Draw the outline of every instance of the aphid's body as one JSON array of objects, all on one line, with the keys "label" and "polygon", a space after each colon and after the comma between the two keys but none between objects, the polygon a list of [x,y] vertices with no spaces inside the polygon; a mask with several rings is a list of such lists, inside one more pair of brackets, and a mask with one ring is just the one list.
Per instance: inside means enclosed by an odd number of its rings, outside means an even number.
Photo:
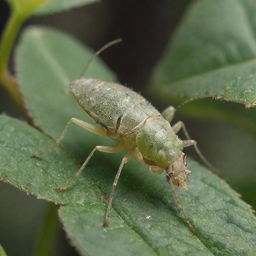
[{"label": "aphid's body", "polygon": [[153,115],[159,115],[160,113],[141,96],[128,88],[118,84],[110,83],[96,79],[79,79],[72,82],[70,88],[75,97],[83,109],[97,122],[107,129],[110,133],[114,134],[116,131],[116,127],[119,122],[118,119],[122,117],[119,128],[120,133],[124,133],[128,132],[146,118]]},{"label": "aphid's body", "polygon": [[[182,186],[186,189],[186,176],[189,172],[185,170],[185,165],[182,151],[184,147],[183,141],[179,139],[170,124],[145,98],[128,88],[118,84],[105,82],[105,81],[94,79],[80,79],[71,83],[70,89],[81,106],[97,123],[101,125],[106,132],[107,136],[118,142],[121,147],[127,149],[129,153],[140,161],[147,165],[152,172],[159,173],[166,171],[172,174],[171,179],[174,184]],[[178,161],[180,166],[181,164],[179,171],[172,167],[173,164]]]},{"label": "aphid's body", "polygon": [[[88,156],[72,180],[66,186],[58,188],[58,190],[65,190],[74,185],[76,179],[80,174],[96,151],[111,153],[116,153],[123,149],[128,150],[122,160],[114,180],[103,222],[104,226],[107,226],[107,219],[110,211],[115,190],[124,165],[133,156],[146,166],[153,173],[160,174],[166,171],[166,177],[170,185],[180,186],[186,190],[187,188],[187,175],[192,173],[186,169],[185,155],[182,151],[184,147],[194,145],[195,149],[204,160],[196,146],[196,142],[190,139],[184,125],[181,121],[172,126],[170,124],[175,112],[174,107],[168,107],[162,114],[151,105],[145,98],[128,88],[116,83],[111,83],[96,79],[86,79],[82,78],[72,82],[70,86],[70,90],[78,102],[87,114],[95,120],[101,127],[100,128],[75,118],[71,118],[67,123],[63,131],[58,138],[55,145],[43,152],[32,155],[36,157],[44,155],[54,150],[55,147],[59,145],[65,134],[70,124],[74,123],[83,128],[93,133],[103,136],[108,136],[117,142],[117,146],[113,147],[105,146],[96,146]],[[180,140],[176,134],[182,128],[188,140]],[[181,205],[178,201],[178,205],[182,213]],[[186,220],[190,227],[192,229],[188,221]]]},{"label": "aphid's body", "polygon": [[[114,180],[111,193],[109,197],[108,204],[105,212],[103,225],[108,226],[108,215],[111,209],[114,193],[123,167],[131,157],[135,157],[139,161],[148,167],[150,171],[156,174],[160,174],[166,171],[166,177],[169,184],[181,187],[187,191],[187,175],[192,172],[186,169],[185,154],[182,152],[184,147],[193,145],[199,155],[206,164],[208,163],[201,154],[196,145],[195,141],[191,140],[185,128],[184,124],[180,121],[172,126],[170,124],[175,112],[174,107],[169,107],[162,113],[158,112],[145,98],[128,88],[116,83],[111,83],[96,79],[86,79],[82,78],[72,82],[70,86],[70,90],[85,112],[99,124],[101,128],[95,126],[75,118],[71,118],[58,138],[55,145],[43,152],[32,155],[36,157],[44,155],[54,150],[55,147],[59,145],[65,134],[70,124],[73,123],[93,133],[103,136],[108,136],[117,142],[117,146],[113,147],[105,146],[96,146],[88,156],[72,180],[66,186],[58,188],[57,190],[65,190],[74,185],[76,179],[80,174],[96,151],[111,153],[116,153],[123,149],[128,150],[122,160]],[[194,229],[187,219],[182,209],[181,202],[176,198],[178,205],[185,220],[188,224],[191,230]],[[188,140],[182,140],[176,135],[182,128]]]},{"label": "aphid's body", "polygon": [[[170,123],[173,118],[175,111],[174,107],[169,107],[161,113],[152,106],[145,98],[128,88],[116,83],[111,83],[96,79],[89,79],[81,78],[72,82],[70,86],[70,90],[85,112],[99,124],[101,128],[95,126],[73,117],[67,123],[59,137],[58,137],[54,146],[47,149],[46,151],[31,155],[34,157],[42,156],[52,151],[58,146],[65,135],[70,124],[73,123],[93,133],[103,136],[108,136],[117,142],[117,146],[113,147],[105,146],[95,146],[73,178],[66,186],[57,188],[59,191],[67,189],[74,185],[76,179],[85,168],[91,158],[96,151],[111,153],[116,153],[123,149],[127,150],[126,154],[123,158],[115,177],[105,213],[103,225],[108,226],[108,215],[112,206],[112,202],[115,190],[124,165],[127,163],[130,157],[134,157],[149,168],[151,172],[158,174],[166,172],[166,178],[170,185],[180,186],[187,191],[187,175],[192,172],[186,169],[185,154],[182,152],[184,147],[193,145],[200,158],[209,166],[211,166],[200,152],[196,145],[196,141],[190,139],[183,122],[179,121],[171,127]],[[104,50],[122,40],[118,39],[105,45],[92,57],[86,66],[85,72],[93,59]],[[184,213],[180,202],[173,190],[177,203],[184,218],[192,231],[194,229],[187,219]],[[176,134],[183,128],[187,140],[180,140]]]}]

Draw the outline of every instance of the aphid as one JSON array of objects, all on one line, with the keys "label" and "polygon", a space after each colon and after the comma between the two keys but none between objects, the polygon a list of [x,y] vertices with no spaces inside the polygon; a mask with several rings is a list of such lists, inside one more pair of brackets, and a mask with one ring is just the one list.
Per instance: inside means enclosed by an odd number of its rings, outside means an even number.
[{"label": "aphid", "polygon": [[[116,187],[124,165],[128,162],[131,157],[135,157],[139,162],[148,167],[148,170],[156,174],[166,173],[166,177],[169,184],[180,187],[187,191],[187,176],[192,172],[186,168],[186,157],[182,150],[186,147],[194,146],[196,151],[206,164],[208,164],[207,160],[203,157],[196,145],[196,141],[190,139],[184,124],[181,120],[172,126],[170,124],[173,118],[175,112],[175,108],[171,106],[161,113],[156,109],[143,97],[134,91],[117,83],[112,83],[96,79],[90,79],[80,78],[70,83],[70,90],[82,108],[100,127],[88,123],[73,117],[68,121],[59,137],[58,137],[54,146],[43,152],[32,155],[35,157],[41,156],[53,151],[56,146],[58,146],[64,137],[70,124],[73,123],[91,132],[101,136],[107,136],[117,142],[117,146],[95,146],[73,178],[67,185],[57,190],[65,190],[74,185],[77,178],[84,169],[91,158],[96,151],[111,153],[116,153],[124,149],[128,150],[123,158],[114,179],[106,210],[104,215],[103,226],[108,226],[108,216],[110,212]],[[176,134],[183,128],[187,140],[181,140]],[[179,207],[186,221],[192,230],[191,224],[188,221],[182,209],[181,203],[175,195]],[[111,44],[107,44],[103,49],[107,48]],[[94,58],[102,49],[92,57]]]}]

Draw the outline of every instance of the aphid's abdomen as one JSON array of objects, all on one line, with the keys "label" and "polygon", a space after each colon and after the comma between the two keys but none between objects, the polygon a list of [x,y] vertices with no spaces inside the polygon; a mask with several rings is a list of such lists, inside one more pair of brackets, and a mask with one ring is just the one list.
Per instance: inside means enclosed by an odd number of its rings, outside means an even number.
[{"label": "aphid's abdomen", "polygon": [[114,134],[118,125],[119,126],[118,133],[124,133],[128,132],[148,117],[151,116],[160,114],[153,106],[140,95],[126,87],[118,84],[106,82],[101,80],[93,79],[80,79],[73,82],[70,87],[72,92],[81,106],[93,119]]}]

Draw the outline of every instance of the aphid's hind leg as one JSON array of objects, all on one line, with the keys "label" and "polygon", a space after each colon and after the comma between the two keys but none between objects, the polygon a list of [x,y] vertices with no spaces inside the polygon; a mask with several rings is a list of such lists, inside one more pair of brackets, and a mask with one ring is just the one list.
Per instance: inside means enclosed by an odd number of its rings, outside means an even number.
[{"label": "aphid's hind leg", "polygon": [[117,147],[103,146],[96,146],[90,153],[82,165],[72,178],[70,180],[67,185],[62,187],[56,188],[57,191],[63,191],[68,189],[72,187],[75,183],[77,179],[82,172],[85,168],[89,161],[92,157],[95,152],[98,151],[108,153],[116,153],[122,150],[122,147],[119,145],[115,146]]},{"label": "aphid's hind leg", "polygon": [[187,140],[184,141],[184,147],[193,146],[200,159],[211,169],[213,170],[217,170],[216,169],[204,156],[199,149],[195,140],[192,140],[186,128],[184,123],[182,121],[178,121],[177,123],[172,126],[174,127],[172,127],[175,133],[177,133],[182,129],[187,139]]},{"label": "aphid's hind leg", "polygon": [[119,167],[112,185],[112,189],[110,194],[109,196],[107,208],[106,208],[103,221],[103,227],[108,227],[109,222],[108,221],[108,216],[112,207],[112,204],[114,195],[121,173],[124,166],[128,161],[131,156],[130,152],[129,154],[128,152],[123,158]]},{"label": "aphid's hind leg", "polygon": [[89,131],[95,134],[103,136],[106,136],[106,132],[103,129],[96,127],[93,125],[83,121],[76,118],[71,118],[66,124],[63,130],[57,139],[56,138],[55,144],[44,151],[39,153],[33,154],[32,153],[32,157],[37,157],[45,155],[51,152],[57,147],[61,144],[60,143],[63,139],[71,123],[73,123],[83,128],[84,129]]},{"label": "aphid's hind leg", "polygon": [[167,107],[162,113],[161,113],[164,118],[169,122],[170,122],[172,121],[175,114],[176,109],[172,106]]}]

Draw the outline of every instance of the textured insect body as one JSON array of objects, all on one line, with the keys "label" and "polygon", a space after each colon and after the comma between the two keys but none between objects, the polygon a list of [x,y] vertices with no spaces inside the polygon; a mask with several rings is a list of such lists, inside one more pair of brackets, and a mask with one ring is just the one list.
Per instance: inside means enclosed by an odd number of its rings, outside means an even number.
[{"label": "textured insect body", "polygon": [[110,83],[96,79],[85,79],[81,78],[72,82],[70,86],[71,91],[83,109],[97,122],[107,129],[112,134],[116,133],[117,124],[121,133],[129,132],[145,118],[152,115],[159,115],[160,113],[154,108],[141,96],[128,88],[115,83]]},{"label": "textured insect body", "polygon": [[[200,157],[209,167],[210,165],[200,152],[196,145],[195,141],[190,139],[183,122],[179,121],[171,127],[170,123],[176,110],[171,106],[161,113],[152,106],[147,100],[137,93],[128,88],[116,83],[111,83],[96,79],[86,79],[82,78],[72,82],[70,86],[70,90],[80,105],[88,115],[98,123],[101,127],[98,127],[73,117],[68,121],[59,137],[57,139],[55,145],[42,152],[31,155],[35,158],[52,152],[60,143],[64,137],[70,124],[73,123],[81,127],[86,130],[101,136],[108,136],[117,142],[117,146],[95,146],[75,175],[66,186],[57,188],[58,191],[66,190],[74,185],[78,176],[86,167],[95,152],[98,151],[109,153],[116,153],[124,149],[128,150],[126,154],[123,158],[116,174],[112,187],[104,217],[103,226],[108,226],[108,216],[111,210],[114,193],[124,166],[132,156],[148,167],[150,171],[156,174],[160,174],[166,171],[166,178],[170,185],[180,186],[187,191],[187,175],[191,173],[186,167],[185,154],[182,152],[184,147],[193,146]],[[179,209],[188,225],[193,232],[194,229],[186,217],[180,201],[173,190]],[[182,128],[188,140],[182,140],[178,138],[177,134]]]},{"label": "textured insect body", "polygon": [[143,156],[144,160],[154,163],[153,165],[158,166],[164,168],[168,168],[170,164],[174,162],[178,159],[181,154],[184,147],[183,143],[173,131],[168,121],[166,121],[162,116],[157,119],[153,119],[149,120],[139,132],[136,138],[137,145],[139,150]]},{"label": "textured insect body", "polygon": [[107,135],[117,142],[123,148],[127,149],[127,151],[141,162],[148,166],[149,170],[159,174],[166,171],[168,181],[177,186],[181,186],[187,190],[186,178],[190,171],[186,170],[184,155],[182,151],[184,147],[184,142],[180,140],[168,121],[143,97],[130,89],[119,84],[106,82],[101,80],[93,79],[82,79],[84,78],[73,81],[70,86],[70,89],[81,106],[95,121],[103,127]]},{"label": "textured insect body", "polygon": [[[109,153],[116,153],[124,149],[128,150],[126,154],[123,158],[114,179],[106,210],[104,215],[103,226],[108,226],[108,216],[110,212],[115,191],[122,169],[132,156],[148,167],[150,171],[156,174],[160,174],[166,171],[166,177],[173,190],[176,201],[182,215],[191,230],[195,231],[187,218],[183,210],[181,202],[177,196],[172,185],[179,186],[187,191],[187,175],[191,173],[186,167],[185,154],[182,152],[184,147],[193,146],[203,162],[212,169],[214,169],[197,148],[196,141],[191,140],[183,122],[179,121],[171,127],[170,123],[174,117],[175,109],[171,106],[161,113],[152,106],[147,100],[137,93],[128,88],[116,83],[111,83],[97,79],[88,79],[82,78],[74,81],[70,84],[70,90],[80,105],[88,115],[102,127],[98,127],[73,117],[67,122],[61,134],[56,140],[54,145],[43,152],[32,154],[32,157],[37,157],[45,155],[53,151],[60,143],[64,137],[70,124],[73,123],[90,132],[103,136],[108,136],[117,142],[117,146],[112,147],[108,146],[95,146],[74,176],[66,186],[57,188],[58,192],[68,189],[74,185],[77,178],[86,167],[95,152],[98,151]],[[84,73],[94,58],[107,48],[122,41],[118,39],[107,44],[94,54],[84,69]],[[182,140],[178,138],[177,134],[182,128],[187,140]]]}]

